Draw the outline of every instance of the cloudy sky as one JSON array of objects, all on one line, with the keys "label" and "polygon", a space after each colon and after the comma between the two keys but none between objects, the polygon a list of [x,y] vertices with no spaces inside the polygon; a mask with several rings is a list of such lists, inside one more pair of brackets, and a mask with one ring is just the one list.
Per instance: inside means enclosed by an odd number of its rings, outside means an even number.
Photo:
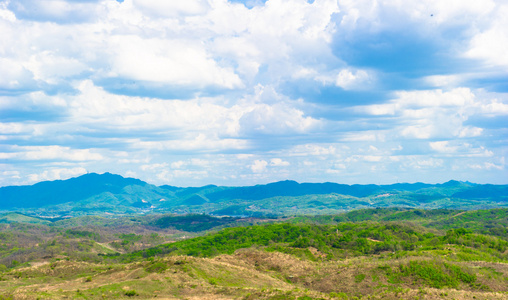
[{"label": "cloudy sky", "polygon": [[141,179],[157,185],[198,186],[207,184],[230,185],[251,185],[289,179],[305,182],[372,183],[420,182],[439,183],[453,179],[481,183],[508,184],[508,2],[499,0],[406,0],[166,0],[0,0],[0,186],[30,184],[46,180],[65,179],[89,172],[108,172]]}]

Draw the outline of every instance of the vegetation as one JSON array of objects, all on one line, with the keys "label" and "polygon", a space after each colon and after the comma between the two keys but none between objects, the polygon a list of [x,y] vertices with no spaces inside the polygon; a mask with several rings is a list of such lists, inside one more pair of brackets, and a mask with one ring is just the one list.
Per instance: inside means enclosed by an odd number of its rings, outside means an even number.
[{"label": "vegetation", "polygon": [[148,298],[207,298],[246,299],[469,299],[506,299],[508,295],[508,268],[507,209],[496,209],[471,211],[442,209],[432,210],[394,208],[379,208],[353,211],[337,215],[305,216],[266,220],[259,219],[221,218],[199,214],[182,216],[168,215],[137,215],[114,218],[85,216],[52,222],[33,223],[32,219],[10,215],[8,223],[0,224],[0,299],[75,298],[95,299]]},{"label": "vegetation", "polygon": [[178,230],[191,232],[195,232],[204,231],[220,226],[230,224],[235,222],[240,218],[229,217],[219,218],[201,214],[190,214],[188,215],[176,216],[170,215],[159,218],[151,223],[153,225],[160,228],[174,228]]},{"label": "vegetation", "polygon": [[353,256],[372,255],[402,251],[413,252],[417,255],[453,247],[456,252],[452,258],[460,256],[464,259],[496,261],[505,262],[508,258],[508,242],[495,237],[473,233],[463,228],[448,230],[445,235],[437,235],[424,229],[408,224],[392,222],[387,223],[367,222],[360,223],[341,223],[337,225],[325,225],[291,224],[286,223],[230,228],[224,229],[217,233],[169,244],[165,244],[152,248],[123,255],[122,257],[129,260],[164,255],[169,253],[201,257],[211,257],[222,254],[233,254],[237,249],[255,247],[265,247],[269,250],[278,250],[287,252],[284,248],[297,248],[301,249],[312,248],[316,249],[329,259],[342,259]]},{"label": "vegetation", "polygon": [[457,228],[464,228],[476,233],[491,235],[499,237],[508,240],[508,209],[504,208],[494,209],[469,211],[463,210],[439,209],[430,210],[399,208],[379,208],[377,209],[366,209],[353,211],[338,215],[304,216],[292,218],[287,222],[298,223],[325,224],[336,224],[342,222],[374,221],[381,222],[394,221],[411,222],[429,228],[433,228],[441,230],[445,230]]},{"label": "vegetation", "polygon": [[32,186],[0,188],[0,284],[0,299],[56,299],[67,298],[100,299],[144,299],[157,297],[171,299],[398,299],[508,299],[508,185],[483,185],[453,181],[442,184],[346,185],[331,183],[315,184],[286,181],[248,187],[227,187],[209,186],[184,188],[168,186],[156,187],[139,180],[106,173],[102,175],[90,174],[64,181],[44,182]]}]

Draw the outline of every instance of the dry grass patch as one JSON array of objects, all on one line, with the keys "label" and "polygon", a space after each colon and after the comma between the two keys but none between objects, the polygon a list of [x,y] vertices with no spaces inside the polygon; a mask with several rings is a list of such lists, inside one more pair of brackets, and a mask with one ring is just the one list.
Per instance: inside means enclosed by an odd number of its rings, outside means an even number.
[{"label": "dry grass patch", "polygon": [[323,260],[311,261],[280,252],[268,252],[257,249],[241,249],[230,255],[223,255],[212,258],[201,258],[182,256],[172,256],[125,264],[100,264],[62,260],[26,268],[15,269],[1,274],[4,280],[0,282],[0,296],[22,299],[60,299],[64,298],[105,299],[280,299],[360,299],[474,299],[508,299],[508,264],[484,262],[454,262],[453,267],[464,272],[474,272],[476,279],[471,285],[461,282],[455,287],[434,288],[426,283],[426,279],[403,271],[413,261],[425,266],[438,267],[447,272],[443,264],[452,262],[429,257],[408,257],[395,259],[381,256],[358,257],[341,260]]}]

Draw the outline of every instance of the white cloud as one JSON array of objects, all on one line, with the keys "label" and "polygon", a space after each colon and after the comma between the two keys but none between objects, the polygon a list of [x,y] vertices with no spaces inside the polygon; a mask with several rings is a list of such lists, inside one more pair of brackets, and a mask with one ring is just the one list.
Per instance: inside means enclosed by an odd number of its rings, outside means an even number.
[{"label": "white cloud", "polygon": [[488,18],[490,13],[495,9],[497,3],[489,0],[481,2],[472,0],[466,1],[453,0],[453,1],[444,1],[435,0],[422,2],[417,0],[405,1],[403,5],[397,0],[383,0],[379,1],[369,0],[345,0],[340,2],[340,6],[343,17],[341,21],[341,27],[349,29],[366,26],[368,31],[379,31],[388,29],[399,26],[408,26],[412,22],[424,23],[423,30],[431,31],[443,27],[451,27],[470,23],[473,20]]},{"label": "white cloud", "polygon": [[86,169],[79,167],[74,168],[52,168],[48,170],[44,170],[43,172],[39,173],[33,173],[28,175],[28,179],[29,183],[35,183],[41,181],[61,180],[68,179],[72,177],[76,177],[87,173]]},{"label": "white cloud", "polygon": [[48,51],[44,51],[44,52],[31,56],[30,61],[25,63],[25,64],[31,71],[34,75],[34,79],[38,80],[42,80],[48,83],[55,84],[62,78],[71,77],[80,74],[88,69],[86,65],[74,58],[58,56]]},{"label": "white cloud", "polygon": [[[0,181],[0,185],[3,185],[4,181],[12,180],[17,181],[21,179],[21,174],[19,171],[13,170],[9,170],[11,171],[4,171],[0,172],[0,179],[4,178],[6,178]],[[0,166],[5,167],[7,166],[0,164]]]},{"label": "white cloud", "polygon": [[171,164],[171,168],[176,169],[178,169],[184,166],[185,164],[185,162],[183,161],[177,161],[172,163]]},{"label": "white cloud", "polygon": [[247,141],[236,139],[228,139],[210,138],[203,134],[199,134],[193,138],[181,139],[177,141],[138,141],[132,144],[132,148],[151,149],[161,151],[165,150],[182,151],[213,151],[211,152],[235,149],[243,149],[247,148]]},{"label": "white cloud", "polygon": [[267,105],[265,104],[259,104],[252,107],[252,110],[243,114],[239,121],[243,132],[248,133],[279,134],[283,134],[295,132],[300,133],[304,133],[312,130],[316,128],[320,125],[320,121],[313,118],[304,116],[304,112],[298,109],[282,104]]},{"label": "white cloud", "polygon": [[14,61],[10,59],[0,57],[0,66],[2,66],[0,69],[0,89],[9,90],[14,90],[33,89],[35,86],[35,82],[33,79],[33,74],[28,70],[21,65],[19,61]]},{"label": "white cloud", "polygon": [[432,76],[427,76],[422,79],[432,86],[435,87],[441,88],[442,87],[455,87],[461,83],[464,79],[462,76],[458,75],[430,75]]},{"label": "white cloud", "polygon": [[490,66],[499,66],[508,67],[508,34],[506,30],[508,26],[508,22],[505,17],[508,13],[508,5],[504,4],[505,5],[499,5],[496,9],[495,16],[491,18],[492,22],[488,28],[477,33],[475,35],[470,42],[469,49],[463,54],[467,57],[485,60]]},{"label": "white cloud", "polygon": [[418,170],[423,169],[428,169],[439,168],[443,166],[444,164],[444,160],[442,159],[428,158],[429,159],[421,158],[415,158],[411,157],[404,163],[407,167]]},{"label": "white cloud", "polygon": [[381,156],[368,155],[366,155],[361,158],[364,160],[370,162],[379,162],[383,159],[382,158]]},{"label": "white cloud", "polygon": [[383,141],[385,138],[383,133],[377,132],[359,132],[361,133],[355,132],[351,132],[353,133],[345,133],[341,140],[345,142],[349,142],[374,141]]},{"label": "white cloud", "polygon": [[368,70],[348,68],[341,69],[324,72],[301,66],[293,72],[292,77],[296,79],[301,79],[301,78],[314,80],[326,86],[333,85],[341,88],[345,90],[368,90],[373,88],[376,80],[374,74]]},{"label": "white cloud", "polygon": [[429,144],[431,148],[432,149],[439,152],[450,153],[454,153],[457,151],[457,147],[453,146],[450,146],[448,141],[439,141],[437,142],[430,142]]},{"label": "white cloud", "polygon": [[97,7],[95,1],[77,1],[53,0],[47,0],[43,2],[35,0],[17,0],[15,1],[7,1],[9,8],[14,11],[17,17],[23,19],[28,19],[40,21],[48,21],[68,23],[87,21],[95,15]]},{"label": "white cloud", "polygon": [[31,127],[20,123],[0,123],[0,133],[3,134],[20,134],[24,132],[28,131],[28,128]]},{"label": "white cloud", "polygon": [[458,135],[459,138],[474,137],[481,136],[484,130],[482,128],[474,127],[466,126],[468,127],[463,127],[460,131]]},{"label": "white cloud", "polygon": [[185,178],[195,178],[193,179],[198,180],[204,178],[205,178],[208,176],[208,172],[204,170],[198,170],[200,171],[192,170],[174,170],[172,173],[174,177]]},{"label": "white cloud", "polygon": [[302,144],[304,145],[299,145],[292,148],[289,152],[289,156],[324,156],[335,155],[337,151],[336,147],[332,145],[326,145],[306,144]]},{"label": "white cloud", "polygon": [[469,165],[469,166],[471,169],[488,170],[496,169],[499,170],[503,170],[505,166],[501,165],[497,165],[493,163],[487,162],[482,165],[480,164]]},{"label": "white cloud", "polygon": [[172,1],[144,0],[132,0],[135,6],[140,8],[144,12],[151,15],[163,17],[176,17],[183,16],[204,14],[209,8],[207,1],[201,0]]},{"label": "white cloud", "polygon": [[113,37],[110,41],[110,48],[115,50],[111,55],[112,67],[111,77],[122,77],[130,79],[175,85],[189,86],[202,88],[210,85],[232,89],[243,86],[240,78],[230,69],[221,67],[213,60],[200,43],[194,41],[158,39],[145,39],[132,35]]},{"label": "white cloud", "polygon": [[99,153],[95,152],[91,149],[71,149],[70,147],[54,146],[14,146],[10,148],[14,152],[8,152],[0,153],[0,159],[25,160],[35,161],[42,160],[72,161],[93,161],[102,160],[104,157]]},{"label": "white cloud", "polygon": [[[466,138],[482,136],[484,129],[476,126],[467,125],[467,121],[478,115],[489,114],[499,116],[508,113],[508,105],[481,90],[472,90],[468,88],[456,88],[448,91],[439,90],[415,91],[400,91],[395,93],[396,98],[386,103],[352,108],[352,112],[363,113],[374,116],[386,116],[391,118],[395,124],[402,123],[400,127],[394,126],[393,130],[397,130],[400,137],[421,139],[438,138]],[[375,140],[372,135],[371,139]],[[390,136],[394,136],[393,132]]]},{"label": "white cloud", "polygon": [[268,164],[268,162],[264,160],[255,160],[251,166],[250,167],[252,171],[252,172],[256,173],[260,173],[266,171],[266,168]]},{"label": "white cloud", "polygon": [[432,137],[435,133],[434,127],[430,125],[426,125],[428,126],[406,126],[401,130],[400,135],[403,137],[409,138],[424,139],[428,139]]},{"label": "white cloud", "polygon": [[[230,139],[239,135],[260,133],[274,135],[292,133],[305,133],[319,128],[321,122],[311,117],[304,116],[304,112],[292,106],[296,103],[286,100],[269,104],[242,101],[230,108],[219,103],[215,104],[207,99],[182,101],[175,100],[171,101],[114,95],[94,86],[91,82],[87,81],[79,85],[82,94],[74,98],[70,107],[69,113],[74,116],[75,120],[95,127],[102,126],[111,130],[122,130],[126,129],[139,130],[176,130],[180,129],[188,131],[186,142],[181,142],[190,146],[185,149],[195,148],[210,141],[219,146],[220,142],[213,142],[213,139],[220,137],[225,138],[224,145],[228,144],[235,145],[235,149],[243,148],[248,144],[241,139]],[[213,144],[209,144],[205,149],[210,149]],[[191,140],[195,141],[195,146],[191,146]],[[179,142],[172,142],[174,148]],[[200,134],[193,134],[199,130]],[[175,138],[181,138],[180,134]]]},{"label": "white cloud", "polygon": [[[138,175],[158,182],[187,184],[217,182],[249,184],[297,177],[305,181],[345,180],[356,181],[394,180],[396,172],[419,171],[453,177],[457,169],[473,178],[505,178],[499,158],[504,155],[505,118],[508,114],[508,99],[502,88],[507,64],[506,5],[498,1],[420,1],[378,0],[338,1],[269,0],[249,9],[242,4],[219,0],[162,1],[148,0],[102,1],[20,0],[0,2],[0,112],[1,168],[10,172],[1,175],[0,184],[27,182],[28,174],[36,181],[65,175],[40,174],[39,168],[80,168]],[[400,55],[401,63],[382,61],[386,48]],[[472,174],[466,166],[482,166]]]},{"label": "white cloud", "polygon": [[491,115],[508,115],[508,103],[503,103],[501,102],[497,99],[493,99],[492,101],[481,103],[476,107],[480,109],[480,112]]},{"label": "white cloud", "polygon": [[275,167],[284,166],[288,166],[291,164],[287,161],[285,161],[279,158],[274,158],[270,160],[270,166],[277,166]]},{"label": "white cloud", "polygon": [[340,87],[344,88],[345,90],[358,89],[367,89],[368,85],[372,83],[371,75],[369,75],[365,70],[360,70],[352,71],[348,69],[343,69],[345,70],[341,70],[336,79],[335,84]]},{"label": "white cloud", "polygon": [[450,106],[448,107],[470,105],[473,103],[475,95],[469,88],[457,88],[447,92],[443,92],[442,90],[418,91],[405,91],[397,92],[396,96],[399,100],[400,105],[410,108],[441,107],[443,107]]},{"label": "white cloud", "polygon": [[[160,169],[163,169],[168,167],[168,164],[166,163],[154,163],[156,164],[150,164],[142,165],[141,164],[140,169],[144,171],[150,170],[149,171]],[[172,169],[173,168],[173,164],[171,164]]]}]

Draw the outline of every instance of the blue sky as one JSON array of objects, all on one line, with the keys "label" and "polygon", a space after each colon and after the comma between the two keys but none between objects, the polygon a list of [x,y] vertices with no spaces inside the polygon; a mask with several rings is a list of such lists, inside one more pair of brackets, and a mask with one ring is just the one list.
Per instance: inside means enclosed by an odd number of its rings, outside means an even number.
[{"label": "blue sky", "polygon": [[508,110],[508,6],[505,1],[481,1],[313,0],[254,0],[242,1],[208,0],[165,1],[153,0],[47,0],[0,0],[0,186],[30,184],[46,180],[66,179],[90,172],[109,172],[141,179],[157,185],[198,186],[207,184],[230,185],[251,185],[289,179],[305,182],[374,183],[418,182],[439,183],[453,179],[481,183],[507,184]]}]

